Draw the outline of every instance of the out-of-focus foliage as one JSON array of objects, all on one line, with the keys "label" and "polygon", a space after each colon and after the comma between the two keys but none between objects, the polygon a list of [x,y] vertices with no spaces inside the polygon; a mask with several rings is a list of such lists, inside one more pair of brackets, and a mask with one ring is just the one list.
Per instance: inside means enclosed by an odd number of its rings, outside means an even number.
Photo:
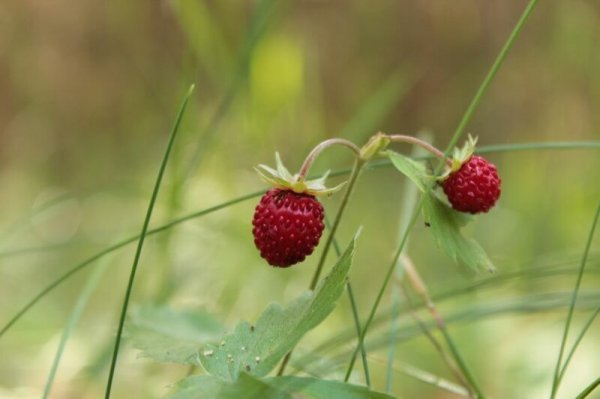
[{"label": "out-of-focus foliage", "polygon": [[[342,136],[362,144],[375,132],[415,134],[427,128],[437,146],[444,148],[473,95],[527,2],[523,1],[278,1],[183,0],[131,1],[2,0],[0,10],[0,328],[40,290],[72,266],[117,241],[138,234],[173,117],[184,91],[194,82],[196,89],[171,159],[152,222],[154,226],[265,187],[251,168],[272,161],[275,150],[294,173],[310,149],[327,137]],[[466,232],[480,242],[497,268],[495,284],[481,283],[492,277],[458,267],[439,249],[422,223],[417,224],[407,249],[433,294],[446,294],[437,303],[443,314],[458,315],[450,324],[450,330],[489,396],[540,398],[548,395],[570,293],[600,192],[600,151],[591,149],[514,151],[489,154],[503,178],[503,194],[496,208],[470,225]],[[529,142],[600,140],[600,4],[596,0],[540,1],[467,129],[484,145]],[[253,246],[250,223],[254,202],[246,201],[147,238],[132,299],[135,304],[167,303],[171,306],[204,308],[231,328],[240,320],[255,319],[270,301],[287,302],[307,288],[320,251],[302,264],[282,271],[266,265]],[[351,275],[361,316],[367,315],[397,243],[404,182],[391,167],[364,171],[339,229],[339,242],[348,242],[359,225],[365,226]],[[51,398],[93,398],[102,397],[113,339],[134,248],[130,246],[117,252],[66,346]],[[87,269],[50,294],[0,338],[0,397],[19,398],[40,397],[61,335],[89,273]],[[354,346],[340,337],[355,333],[349,305],[344,299],[328,319],[299,343],[298,354],[316,356],[313,371],[340,379]],[[142,358],[126,342],[117,369],[113,397],[161,397],[188,372],[179,365],[159,365]],[[405,375],[402,364],[408,364],[449,379],[453,378],[429,342],[420,337],[398,341],[392,393],[406,397],[445,397],[446,393]],[[592,327],[576,354],[560,389],[569,398],[594,379],[600,366],[598,331]],[[581,289],[593,299],[600,288],[599,240],[595,238]],[[374,388],[385,391],[387,346],[368,351]],[[344,149],[331,149],[316,162],[314,172],[351,167],[351,154]],[[581,328],[595,302],[584,300],[575,315],[573,332]],[[389,338],[389,323],[381,322],[368,336],[380,341]],[[336,352],[311,352],[322,343],[337,338]],[[406,311],[399,320],[401,332],[416,328]],[[322,201],[329,215],[336,211],[340,195]],[[381,314],[390,315],[393,287],[386,293]],[[357,366],[352,382],[362,384],[362,370]],[[397,150],[408,154],[409,146],[394,145]],[[334,265],[331,253],[325,269]]]}]

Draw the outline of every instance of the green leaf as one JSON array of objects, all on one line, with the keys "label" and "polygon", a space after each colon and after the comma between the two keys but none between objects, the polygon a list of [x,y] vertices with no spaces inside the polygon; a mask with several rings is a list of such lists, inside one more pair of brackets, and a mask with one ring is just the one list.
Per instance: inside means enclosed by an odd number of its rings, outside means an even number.
[{"label": "green leaf", "polygon": [[224,381],[211,376],[193,376],[186,378],[177,384],[169,399],[194,399],[198,398],[209,399],[236,399],[240,398],[249,399],[290,399],[294,398],[311,399],[393,399],[393,397],[385,394],[371,391],[366,387],[348,384],[338,381],[330,381],[311,378],[289,376],[268,378],[261,380],[242,372],[238,381],[232,382]]},{"label": "green leaf", "polygon": [[237,399],[241,398],[248,399],[293,399],[291,395],[243,372],[235,382],[225,381],[216,377],[204,375],[196,375],[185,378],[177,384],[174,390],[168,397],[170,399]]},{"label": "green leaf", "polygon": [[193,310],[175,310],[165,305],[158,306],[144,306],[135,310],[130,317],[130,321],[127,325],[127,335],[134,347],[141,350],[141,356],[148,357],[161,362],[169,362],[181,364],[198,364],[199,351],[205,344],[218,342],[225,330],[224,326],[212,316],[201,311]]},{"label": "green leaf", "polygon": [[452,209],[438,198],[433,193],[429,193],[424,196],[423,211],[426,222],[430,225],[430,229],[437,243],[447,255],[457,262],[463,263],[476,270],[483,270],[494,271],[495,269],[491,261],[480,245],[473,239],[464,237],[459,229],[466,224],[468,218],[464,215]]},{"label": "green leaf", "polygon": [[434,180],[433,176],[428,174],[424,164],[415,161],[401,154],[391,151],[387,151],[382,154],[386,154],[390,159],[392,163],[400,172],[413,181],[422,192],[426,192],[428,187],[432,186]]},{"label": "green leaf", "polygon": [[293,301],[285,308],[278,304],[270,304],[263,312],[254,326],[246,322],[239,323],[232,333],[228,334],[218,346],[208,345],[205,350],[200,356],[201,363],[208,373],[226,380],[232,381],[236,380],[242,371],[258,376],[264,376],[269,373],[286,354],[293,348],[306,332],[315,327],[325,319],[333,309],[345,286],[347,276],[353,257],[358,232],[346,250],[338,260],[328,276],[321,281],[315,291],[307,291]]},{"label": "green leaf", "polygon": [[393,399],[393,397],[383,393],[374,392],[363,386],[359,386],[346,383],[339,381],[331,381],[312,378],[289,376],[275,377],[265,379],[265,382],[274,387],[292,393],[300,393],[303,395],[295,395],[294,398],[299,397],[306,399]]}]

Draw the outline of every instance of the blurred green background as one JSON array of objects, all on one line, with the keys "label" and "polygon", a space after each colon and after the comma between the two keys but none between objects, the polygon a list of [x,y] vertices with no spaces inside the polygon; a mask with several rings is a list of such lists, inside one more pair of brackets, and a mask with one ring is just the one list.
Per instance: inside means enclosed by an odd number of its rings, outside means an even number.
[{"label": "blurred green background", "polygon": [[[527,1],[254,1],[208,0],[118,1],[3,0],[0,5],[0,324],[4,325],[29,299],[72,266],[121,239],[139,233],[158,167],[179,104],[190,83],[197,84],[160,193],[151,226],[266,188],[252,169],[259,163],[273,164],[276,150],[290,169],[297,170],[310,149],[326,138],[341,136],[362,144],[375,132],[416,134],[425,130],[439,147],[445,147],[471,99],[524,8]],[[600,194],[600,153],[597,149],[537,150],[489,154],[503,177],[503,195],[497,207],[471,225],[467,233],[477,237],[499,269],[495,277],[478,275],[453,262],[437,249],[422,223],[417,223],[408,249],[433,294],[455,293],[438,301],[441,312],[451,320],[450,330],[486,391],[495,398],[548,398],[569,298]],[[600,3],[594,0],[540,1],[467,129],[480,138],[480,145],[600,140]],[[247,201],[147,238],[133,296],[133,304],[169,302],[174,307],[205,308],[231,326],[240,319],[254,320],[269,301],[288,302],[307,287],[320,253],[287,271],[268,267],[253,246],[250,223],[256,200]],[[113,337],[135,247],[127,246],[86,269],[44,299],[0,339],[0,398],[40,398],[62,331],[93,268],[106,268],[67,345],[51,398],[95,398],[103,395]],[[389,167],[364,172],[337,237],[344,246],[360,225],[364,226],[351,276],[361,316],[367,316],[397,242],[405,191],[404,179]],[[141,359],[125,340],[117,369],[113,397],[160,397],[188,370]],[[451,375],[429,342],[421,336],[397,342],[392,393],[405,398],[447,398],[453,395],[404,375],[401,365],[412,365],[450,379]],[[345,296],[329,319],[301,342],[299,352],[307,353],[325,341],[334,339],[333,350],[314,353],[324,360],[338,359],[325,378],[340,378],[353,347],[351,311]],[[597,377],[600,369],[600,336],[597,322],[583,341],[564,380],[559,397],[570,398]],[[593,242],[573,331],[577,332],[600,302],[600,238]],[[389,322],[385,320],[369,335],[369,357],[375,388],[385,390],[388,347],[376,344],[388,336]],[[323,154],[313,171],[349,168],[353,162],[347,149],[333,149]],[[322,201],[331,216],[338,206],[340,195]],[[414,321],[405,313],[399,320],[400,329],[414,329]],[[393,288],[388,290],[380,314],[390,310]],[[362,375],[358,366],[353,381],[361,383]],[[395,147],[408,154],[409,146]]]}]

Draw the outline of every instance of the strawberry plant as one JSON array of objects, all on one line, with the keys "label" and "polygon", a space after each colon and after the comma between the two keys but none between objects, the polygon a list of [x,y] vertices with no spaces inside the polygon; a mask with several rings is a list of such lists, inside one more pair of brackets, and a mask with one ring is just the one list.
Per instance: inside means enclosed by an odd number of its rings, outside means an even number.
[{"label": "strawberry plant", "polygon": [[[521,187],[560,180],[537,163],[529,171],[496,158],[496,153],[546,149],[599,149],[598,141],[479,145],[477,136],[487,140],[485,125],[470,124],[538,2],[530,0],[450,136],[419,132],[412,135],[382,132],[380,108],[368,106],[340,134],[330,138],[290,134],[276,146],[274,164],[237,141],[232,132],[222,147],[212,146],[220,126],[244,89],[257,95],[240,109],[262,105],[266,113],[276,114],[284,93],[292,97],[300,70],[293,65],[297,55],[283,38],[260,42],[279,3],[269,0],[258,2],[237,66],[226,68],[228,56],[209,74],[234,76],[230,87],[210,115],[197,116],[208,124],[201,141],[190,153],[180,137],[194,99],[194,85],[187,91],[173,124],[138,233],[117,241],[46,281],[41,289],[0,324],[0,342],[43,299],[81,271],[130,244],[137,244],[129,262],[125,287],[115,284],[125,277],[108,273],[108,262],[97,266],[84,285],[59,339],[41,397],[144,397],[229,399],[236,398],[386,399],[416,396],[485,398],[512,391],[513,371],[497,370],[494,361],[502,349],[516,351],[525,323],[514,328],[497,320],[473,332],[465,324],[508,313],[529,315],[547,311],[567,313],[550,360],[545,353],[522,358],[543,366],[531,380],[540,379],[551,399],[560,397],[569,365],[575,363],[576,352],[600,312],[597,289],[583,280],[595,255],[592,243],[600,215],[600,205],[583,228],[588,239],[575,267],[556,265],[506,270],[509,256],[520,249],[505,247],[506,235],[525,247],[540,245],[503,205],[515,198],[514,180],[522,178]],[[112,328],[85,336],[79,352],[93,359],[77,377],[91,385],[72,391],[56,389],[59,367],[73,331],[103,278],[110,281],[99,301],[107,307],[118,304],[117,320],[93,320],[92,325]],[[227,200],[218,189],[230,176],[191,178],[203,161],[219,173],[226,163],[237,163],[245,171],[235,178],[234,189],[254,187],[258,190]],[[538,278],[575,275],[575,285],[567,291],[543,292],[537,289]],[[203,31],[189,22],[182,5],[178,15],[198,52],[206,51]],[[489,300],[487,290],[502,288],[504,283],[515,284],[520,297]],[[216,205],[174,219],[182,204],[214,199]],[[176,226],[223,210],[232,211],[217,221],[207,217],[173,240]],[[595,394],[600,378],[568,387],[581,398]],[[399,81],[390,78],[378,94],[376,104],[393,103],[390,87],[398,91]],[[264,60],[274,53],[285,55],[281,65],[269,69]],[[578,310],[592,310],[573,339]],[[205,18],[204,2],[188,2],[193,15]],[[169,220],[154,227],[155,212]],[[162,195],[169,202],[168,211],[157,206]],[[325,155],[344,150],[337,163]],[[536,195],[531,208],[548,206]],[[574,201],[587,201],[587,192],[574,195]],[[242,202],[248,205],[236,213],[229,208]],[[546,165],[556,173],[558,156]],[[140,271],[151,281],[140,287]],[[397,235],[388,229],[399,218]],[[16,250],[0,254],[8,259],[20,252]],[[9,388],[6,395],[21,394],[18,388]],[[455,275],[469,282],[457,287]],[[215,35],[211,40],[227,42],[226,36]],[[276,83],[257,87],[255,81],[271,83],[271,77]],[[414,382],[426,386],[422,391],[413,389]],[[313,149],[300,152],[298,142]],[[192,159],[187,168],[178,161]],[[6,392],[0,380],[0,398]],[[255,124],[244,116],[242,124]]]}]

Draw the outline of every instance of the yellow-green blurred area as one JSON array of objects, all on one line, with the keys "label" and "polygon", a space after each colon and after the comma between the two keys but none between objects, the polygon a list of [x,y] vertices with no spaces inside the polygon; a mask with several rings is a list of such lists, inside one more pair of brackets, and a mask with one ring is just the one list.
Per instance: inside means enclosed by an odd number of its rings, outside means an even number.
[{"label": "yellow-green blurred area", "polygon": [[[252,168],[259,163],[274,165],[275,150],[294,172],[312,148],[329,137],[343,137],[362,145],[375,131],[415,135],[425,133],[439,148],[445,148],[475,93],[525,7],[527,1],[370,1],[354,0],[270,1],[194,0],[130,1],[2,0],[0,8],[0,328],[32,298],[69,269],[115,243],[139,233],[175,115],[189,84],[197,84],[166,171],[150,228],[265,188]],[[486,393],[493,398],[548,398],[568,308],[600,193],[600,3],[595,0],[552,0],[539,3],[466,129],[479,137],[479,145],[596,141],[596,147],[495,152],[485,155],[498,165],[503,184],[501,201],[490,213],[476,217],[464,234],[477,238],[498,268],[496,275],[478,274],[452,261],[438,249],[420,218],[409,239],[407,252],[420,271],[461,352]],[[257,197],[177,225],[146,239],[133,293],[132,306],[165,302],[176,308],[206,309],[232,328],[238,320],[254,320],[269,302],[288,302],[307,288],[324,243],[303,263],[288,269],[270,268],[254,248],[250,225]],[[135,243],[111,253],[83,269],[47,295],[0,337],[0,398],[37,398],[42,396],[60,339],[79,300],[85,307],[71,329],[49,398],[103,398],[117,325],[135,249]],[[366,319],[398,243],[408,194],[406,179],[390,167],[372,168],[362,173],[336,236],[343,248],[360,226],[364,226],[350,276],[362,321]],[[399,336],[390,341],[390,311],[395,300],[407,304],[394,279],[384,294],[377,322],[366,338],[373,387],[384,392],[389,379],[393,395],[403,398],[449,398],[457,396],[406,374],[414,367],[453,382],[455,378],[404,307],[397,321]],[[288,371],[341,380],[357,340],[348,298],[344,295],[328,320],[301,340],[296,357],[309,354],[317,359],[302,370],[293,361]],[[160,398],[189,369],[146,360],[124,339],[112,389],[114,398]],[[598,377],[600,366],[599,324],[597,320],[585,335],[566,372],[557,398],[571,398]],[[600,237],[593,239],[566,350],[600,303]],[[313,167],[313,172],[351,168],[352,154],[342,147],[326,150]],[[103,271],[87,302],[80,300],[82,291],[97,268]],[[335,216],[342,194],[322,200],[329,217]],[[365,383],[359,360],[351,381]],[[387,358],[394,352],[393,370],[388,377]],[[409,155],[411,147],[394,144],[395,149]],[[421,309],[419,316],[430,324],[431,316]],[[335,257],[332,251],[324,268],[330,269]]]}]

